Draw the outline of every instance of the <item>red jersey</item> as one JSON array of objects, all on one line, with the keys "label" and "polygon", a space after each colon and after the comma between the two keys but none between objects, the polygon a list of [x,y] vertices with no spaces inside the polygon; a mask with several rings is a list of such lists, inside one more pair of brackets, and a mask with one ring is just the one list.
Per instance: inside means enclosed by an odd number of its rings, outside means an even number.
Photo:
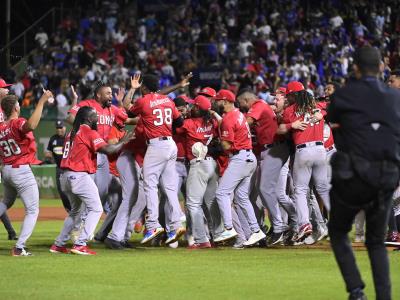
[{"label": "red jersey", "polygon": [[177,158],[185,158],[186,156],[186,141],[184,136],[179,134],[174,134],[173,136],[173,140],[175,141],[177,148]]},{"label": "red jersey", "polygon": [[323,137],[324,139],[324,147],[327,149],[334,145],[334,140],[332,131],[330,127],[326,122],[324,125]]},{"label": "red jersey", "polygon": [[220,128],[221,136],[221,140],[230,142],[232,144],[230,152],[237,151],[245,149],[252,149],[252,143],[250,129],[245,117],[239,110],[235,108],[231,111],[225,114],[222,121]]},{"label": "red jersey", "polygon": [[323,109],[323,105],[318,102],[316,108],[312,113],[308,113],[300,115],[296,112],[296,103],[286,108],[283,114],[283,122],[286,124],[291,123],[295,121],[301,120],[310,124],[307,127],[304,131],[292,129],[292,137],[295,145],[297,145],[309,142],[318,141],[324,141],[323,137],[324,125],[325,123],[323,119],[316,123],[309,123],[309,122],[312,117],[313,113],[320,112],[324,115],[326,115],[326,111]]},{"label": "red jersey", "polygon": [[97,168],[97,157],[96,153],[99,149],[107,144],[97,131],[93,130],[87,125],[83,123],[78,131],[75,136],[71,145],[70,140],[70,132],[66,137],[64,145],[64,151],[61,163],[61,168],[67,169],[78,172],[86,172],[92,174],[96,172]]},{"label": "red jersey", "polygon": [[253,118],[255,122],[255,127],[254,125],[255,132],[257,139],[258,144],[262,146],[267,144],[271,144],[278,140],[282,138],[276,134],[278,127],[277,117],[276,116],[272,109],[268,104],[261,100],[257,100],[251,107],[246,116]]},{"label": "red jersey", "polygon": [[97,121],[98,128],[98,132],[103,139],[107,140],[110,131],[115,121],[121,128],[125,121],[128,117],[124,109],[116,107],[117,106],[112,105],[109,107],[104,107],[94,99],[89,99],[81,101],[76,105],[71,108],[68,112],[75,116],[78,111],[80,107],[87,106],[94,108],[97,112],[98,116],[98,123]]},{"label": "red jersey", "polygon": [[13,165],[17,166],[22,165],[32,165],[42,163],[36,159],[36,155],[37,149],[34,136],[32,131],[25,132],[23,128],[25,123],[26,123],[26,119],[22,118],[18,118],[7,121],[0,123],[0,156],[4,165]]},{"label": "red jersey", "polygon": [[[119,177],[119,174],[116,166],[117,160],[119,156],[120,152],[116,154],[110,155],[108,156],[109,166],[110,173],[115,176]],[[121,140],[124,135],[125,135],[125,131],[123,130],[118,129],[116,126],[113,126],[110,131],[108,138],[109,140],[114,139],[118,140],[117,141]]]},{"label": "red jersey", "polygon": [[195,158],[192,152],[192,147],[196,142],[200,142],[207,145],[212,141],[213,137],[217,136],[218,130],[218,125],[215,120],[211,120],[206,124],[204,124],[204,120],[201,118],[191,118],[185,120],[183,126],[179,128],[177,128],[177,132],[185,135],[186,139],[186,156],[189,161]]},{"label": "red jersey", "polygon": [[135,128],[135,139],[130,143],[127,145],[131,144],[130,146],[134,154],[135,161],[136,161],[141,168],[143,165],[144,158],[147,148],[146,140],[144,134],[144,127],[143,123],[142,118],[140,118]]},{"label": "red jersey", "polygon": [[169,98],[167,96],[155,93],[150,93],[139,99],[136,102],[131,108],[131,112],[142,117],[144,126],[144,135],[147,140],[159,137],[168,136],[172,136],[172,124],[173,120],[180,117],[180,113],[176,108],[174,102]]}]

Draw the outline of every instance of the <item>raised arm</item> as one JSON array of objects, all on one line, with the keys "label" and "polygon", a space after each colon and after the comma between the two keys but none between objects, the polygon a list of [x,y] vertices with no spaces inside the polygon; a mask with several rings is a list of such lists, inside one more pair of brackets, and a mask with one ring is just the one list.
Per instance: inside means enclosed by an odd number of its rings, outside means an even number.
[{"label": "raised arm", "polygon": [[50,90],[44,90],[43,94],[39,100],[31,116],[23,126],[23,131],[27,132],[32,131],[37,128],[38,125],[41,118],[44,105],[50,98],[55,98]]}]

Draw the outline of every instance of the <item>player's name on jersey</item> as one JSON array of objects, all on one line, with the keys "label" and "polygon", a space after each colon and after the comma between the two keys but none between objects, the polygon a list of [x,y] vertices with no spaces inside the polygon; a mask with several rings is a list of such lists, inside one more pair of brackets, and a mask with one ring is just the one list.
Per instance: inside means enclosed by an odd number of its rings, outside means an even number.
[{"label": "player's name on jersey", "polygon": [[115,117],[114,116],[104,115],[99,115],[98,118],[98,124],[105,125],[107,125],[112,126],[112,125],[114,122]]},{"label": "player's name on jersey", "polygon": [[3,138],[8,135],[11,131],[11,129],[9,128],[4,129],[6,130],[0,131],[0,138]]},{"label": "player's name on jersey", "polygon": [[163,99],[159,99],[152,101],[150,101],[150,106],[151,108],[162,104],[165,103],[169,102],[171,100],[168,98],[161,98]]},{"label": "player's name on jersey", "polygon": [[198,132],[196,133],[203,133],[208,132],[212,130],[213,125],[209,125],[211,126],[203,127],[198,127],[196,131]]}]

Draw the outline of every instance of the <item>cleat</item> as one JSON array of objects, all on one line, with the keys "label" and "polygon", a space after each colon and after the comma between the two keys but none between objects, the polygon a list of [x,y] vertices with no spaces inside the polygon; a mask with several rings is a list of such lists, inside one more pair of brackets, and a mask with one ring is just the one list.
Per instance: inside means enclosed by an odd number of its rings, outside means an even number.
[{"label": "cleat", "polygon": [[299,232],[294,235],[292,241],[295,242],[296,242],[308,236],[313,233],[312,226],[312,225],[308,223],[309,224],[304,224],[304,225],[300,227]]},{"label": "cleat", "polygon": [[96,255],[97,253],[89,248],[88,246],[80,245],[74,245],[71,249],[71,253],[81,255]]},{"label": "cleat", "polygon": [[211,243],[209,242],[206,242],[202,243],[195,243],[192,245],[187,247],[187,249],[191,250],[208,249],[212,248]]},{"label": "cleat", "polygon": [[140,243],[143,244],[144,244],[152,240],[156,237],[164,232],[164,229],[161,227],[153,230],[149,230],[145,233],[144,237]]},{"label": "cleat", "polygon": [[20,248],[14,247],[11,252],[11,255],[16,257],[19,256],[32,256],[32,253],[28,252],[26,248]]},{"label": "cleat", "polygon": [[70,251],[67,247],[63,246],[58,246],[54,244],[50,247],[49,251],[52,253],[56,253],[69,254],[70,252]]},{"label": "cleat", "polygon": [[140,233],[142,232],[144,227],[142,221],[140,220],[136,222],[134,226],[134,232],[136,233]]},{"label": "cleat", "polygon": [[117,250],[121,250],[125,248],[121,245],[121,243],[115,240],[111,239],[107,237],[104,241],[105,246],[109,249]]},{"label": "cleat", "polygon": [[266,238],[266,235],[260,229],[258,232],[254,233],[250,236],[248,240],[243,243],[244,246],[251,246],[257,243],[261,240]]},{"label": "cleat", "polygon": [[182,227],[180,228],[179,228],[175,231],[168,232],[167,235],[167,240],[165,242],[167,245],[171,243],[173,243],[179,240],[180,237],[186,233],[186,229]]},{"label": "cleat", "polygon": [[214,242],[221,242],[229,240],[236,237],[238,235],[234,228],[230,229],[225,229],[219,236],[214,239]]},{"label": "cleat", "polygon": [[282,232],[278,233],[273,233],[271,234],[269,239],[267,243],[269,247],[270,246],[275,245],[284,241],[284,233]]}]

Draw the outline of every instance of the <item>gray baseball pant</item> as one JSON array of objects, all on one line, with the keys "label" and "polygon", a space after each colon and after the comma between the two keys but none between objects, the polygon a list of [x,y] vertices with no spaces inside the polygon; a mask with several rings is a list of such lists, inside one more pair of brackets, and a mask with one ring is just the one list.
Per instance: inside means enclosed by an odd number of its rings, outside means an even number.
[{"label": "gray baseball pant", "polygon": [[85,222],[79,236],[75,242],[75,245],[86,245],[87,242],[93,234],[102,214],[103,210],[97,187],[93,179],[93,176],[85,172],[64,171],[60,179],[62,189],[66,194],[69,199],[71,206],[71,210],[64,222],[64,225],[59,236],[56,238],[55,243],[58,246],[64,246],[70,238],[70,234],[74,227],[77,218],[80,218],[80,214],[81,204],[84,203],[86,207],[86,213],[87,211]]},{"label": "gray baseball pant", "polygon": [[207,158],[200,161],[192,160],[190,163],[190,168],[186,183],[186,206],[190,215],[192,227],[192,233],[196,244],[197,243],[203,243],[208,241],[208,236],[207,238],[205,219],[203,209],[203,202],[206,204],[207,208],[210,213],[212,234],[215,236],[215,229],[222,223],[218,206],[215,200],[215,192],[217,188],[218,175],[217,174],[217,166],[215,160],[211,158]]},{"label": "gray baseball pant", "polygon": [[122,201],[113,224],[111,233],[108,234],[108,238],[117,241],[121,241],[124,239],[131,209],[134,202],[138,195],[138,177],[137,171],[135,165],[135,160],[131,151],[124,151],[119,157],[117,161],[117,168],[120,175],[120,180],[122,188]]},{"label": "gray baseball pant", "polygon": [[16,235],[15,229],[14,229],[8,216],[6,212],[4,212],[3,215],[1,215],[0,219],[4,226],[9,236],[12,235]]},{"label": "gray baseball pant", "polygon": [[289,157],[289,149],[287,143],[282,143],[274,146],[261,152],[260,171],[261,171],[260,178],[260,194],[264,205],[268,210],[274,233],[279,233],[284,232],[287,228],[286,224],[283,222],[277,195],[277,185],[280,177],[280,173],[283,166],[287,161]]},{"label": "gray baseball pant", "polygon": [[282,166],[276,188],[276,192],[279,203],[282,209],[281,210],[282,221],[290,227],[295,230],[297,229],[297,216],[296,207],[294,202],[288,194],[287,191],[287,185],[289,173],[289,158],[283,166]]},{"label": "gray baseball pant", "polygon": [[260,227],[265,229],[266,228],[265,221],[265,213],[263,204],[261,198],[259,194],[260,178],[260,168],[258,163],[256,170],[251,177],[249,197],[254,210],[257,221]]},{"label": "gray baseball pant", "polygon": [[298,222],[299,228],[305,224],[309,223],[309,217],[310,217],[307,199],[307,195],[309,188],[311,177],[313,180],[316,190],[322,199],[326,208],[330,210],[329,195],[329,186],[327,178],[327,172],[326,149],[321,145],[317,145],[311,146],[310,146],[296,150],[295,158],[293,166],[293,177],[295,189],[294,196],[297,208],[298,218]]},{"label": "gray baseball pant", "polygon": [[39,212],[39,192],[37,183],[29,165],[22,165],[17,168],[14,168],[10,165],[5,165],[1,171],[2,176],[4,192],[3,200],[0,204],[0,217],[15,203],[15,201],[18,194],[21,199],[25,208],[25,215],[20,234],[16,244],[16,248],[24,248],[27,241],[31,235],[35,226]]},{"label": "gray baseball pant", "polygon": [[229,164],[222,177],[216,192],[216,197],[221,214],[223,218],[224,226],[229,229],[233,227],[232,221],[231,198],[234,192],[236,202],[244,211],[247,221],[253,233],[254,232],[258,232],[260,228],[257,222],[254,211],[249,199],[249,190],[251,177],[255,171],[257,166],[256,158],[252,151],[241,150],[238,154],[232,156],[229,160]]},{"label": "gray baseball pant", "polygon": [[149,144],[144,159],[143,167],[144,189],[148,214],[146,225],[147,230],[153,230],[162,226],[158,222],[159,212],[158,185],[161,181],[169,203],[171,207],[170,224],[171,230],[176,230],[181,226],[180,217],[182,213],[179,202],[177,190],[177,175],[175,161],[176,163],[177,148],[175,143],[172,139],[162,140],[153,139]]},{"label": "gray baseball pant", "polygon": [[355,234],[356,236],[360,236],[364,237],[365,232],[364,228],[365,220],[365,212],[366,211],[362,210],[355,216],[354,224],[355,222]]}]

